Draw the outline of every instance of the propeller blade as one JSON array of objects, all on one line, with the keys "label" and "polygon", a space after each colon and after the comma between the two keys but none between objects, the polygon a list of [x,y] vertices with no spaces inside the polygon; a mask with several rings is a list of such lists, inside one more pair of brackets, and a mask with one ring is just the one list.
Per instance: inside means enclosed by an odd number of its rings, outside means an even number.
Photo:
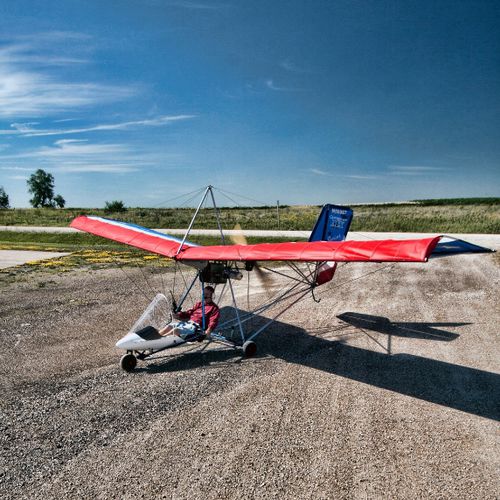
[{"label": "propeller blade", "polygon": [[233,244],[240,245],[248,245],[247,240],[245,236],[242,231],[242,229],[239,223],[237,223],[234,228],[233,231],[239,231],[235,234],[231,234],[230,236],[230,240],[231,240]]},{"label": "propeller blade", "polygon": [[[259,263],[254,263],[253,268],[256,276],[260,282],[267,294],[270,291],[268,290],[274,283],[271,274],[263,270],[258,264]],[[230,239],[233,244],[242,245],[247,245],[248,243],[246,238],[239,223],[234,226],[234,230],[238,232],[230,235]]]},{"label": "propeller blade", "polygon": [[266,293],[270,291],[269,288],[273,286],[274,284],[273,278],[271,274],[271,273],[265,271],[256,263],[254,266],[254,270],[256,274],[256,275],[266,292]]}]

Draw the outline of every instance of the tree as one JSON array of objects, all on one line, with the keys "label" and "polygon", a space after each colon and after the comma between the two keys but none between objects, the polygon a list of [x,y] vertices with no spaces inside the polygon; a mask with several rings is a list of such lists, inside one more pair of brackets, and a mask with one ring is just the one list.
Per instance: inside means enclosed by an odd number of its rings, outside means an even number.
[{"label": "tree", "polygon": [[46,172],[42,169],[38,169],[35,173],[31,175],[27,181],[28,186],[28,190],[33,196],[29,203],[35,208],[44,207],[53,207],[54,187],[54,178],[52,174]]},{"label": "tree", "polygon": [[9,198],[3,187],[4,186],[0,186],[0,209],[5,209],[9,208]]},{"label": "tree", "polygon": [[27,181],[28,186],[28,190],[33,196],[29,203],[35,208],[41,207],[45,208],[56,207],[63,208],[66,202],[63,197],[59,194],[54,197],[54,178],[52,174],[46,172],[42,169],[38,169],[35,173],[31,175]]},{"label": "tree", "polygon": [[104,209],[106,213],[120,212],[124,212],[128,210],[127,209],[122,201],[116,200],[110,202],[106,201],[105,203],[105,207]]},{"label": "tree", "polygon": [[55,204],[57,208],[64,208],[66,203],[65,199],[59,194],[54,197],[53,201]]}]

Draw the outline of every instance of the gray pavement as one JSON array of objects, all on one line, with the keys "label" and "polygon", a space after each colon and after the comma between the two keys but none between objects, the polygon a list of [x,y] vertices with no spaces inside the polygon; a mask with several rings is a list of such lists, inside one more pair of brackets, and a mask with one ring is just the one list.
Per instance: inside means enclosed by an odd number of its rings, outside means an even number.
[{"label": "gray pavement", "polygon": [[56,252],[33,251],[15,250],[0,250],[0,269],[4,269],[9,267],[13,267],[18,265],[25,264],[26,262],[43,260],[53,258],[61,257],[69,254],[70,253]]}]

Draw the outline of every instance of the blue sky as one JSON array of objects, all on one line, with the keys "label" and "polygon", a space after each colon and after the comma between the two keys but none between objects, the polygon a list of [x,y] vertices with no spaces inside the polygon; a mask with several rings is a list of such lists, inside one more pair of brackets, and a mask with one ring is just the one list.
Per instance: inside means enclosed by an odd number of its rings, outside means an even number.
[{"label": "blue sky", "polygon": [[228,0],[46,1],[0,0],[0,184],[6,189],[13,207],[29,206],[25,179],[39,167],[55,175],[55,191],[62,194],[69,206],[102,207],[106,201],[120,199],[128,206],[162,206],[165,201],[208,184],[267,203],[307,204],[393,201],[439,197],[500,196],[500,3],[492,1],[238,1]]}]

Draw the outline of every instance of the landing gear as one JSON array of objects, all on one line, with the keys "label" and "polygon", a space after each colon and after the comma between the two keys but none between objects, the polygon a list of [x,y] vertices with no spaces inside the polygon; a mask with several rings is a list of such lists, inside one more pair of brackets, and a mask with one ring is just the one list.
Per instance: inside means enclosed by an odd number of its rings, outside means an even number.
[{"label": "landing gear", "polygon": [[133,371],[137,364],[137,360],[135,356],[130,353],[126,353],[128,354],[123,355],[121,359],[120,360],[120,366],[124,371],[129,372]]},{"label": "landing gear", "polygon": [[248,358],[252,357],[256,354],[257,350],[257,346],[255,342],[251,341],[247,341],[243,344],[242,348],[244,356]]}]

